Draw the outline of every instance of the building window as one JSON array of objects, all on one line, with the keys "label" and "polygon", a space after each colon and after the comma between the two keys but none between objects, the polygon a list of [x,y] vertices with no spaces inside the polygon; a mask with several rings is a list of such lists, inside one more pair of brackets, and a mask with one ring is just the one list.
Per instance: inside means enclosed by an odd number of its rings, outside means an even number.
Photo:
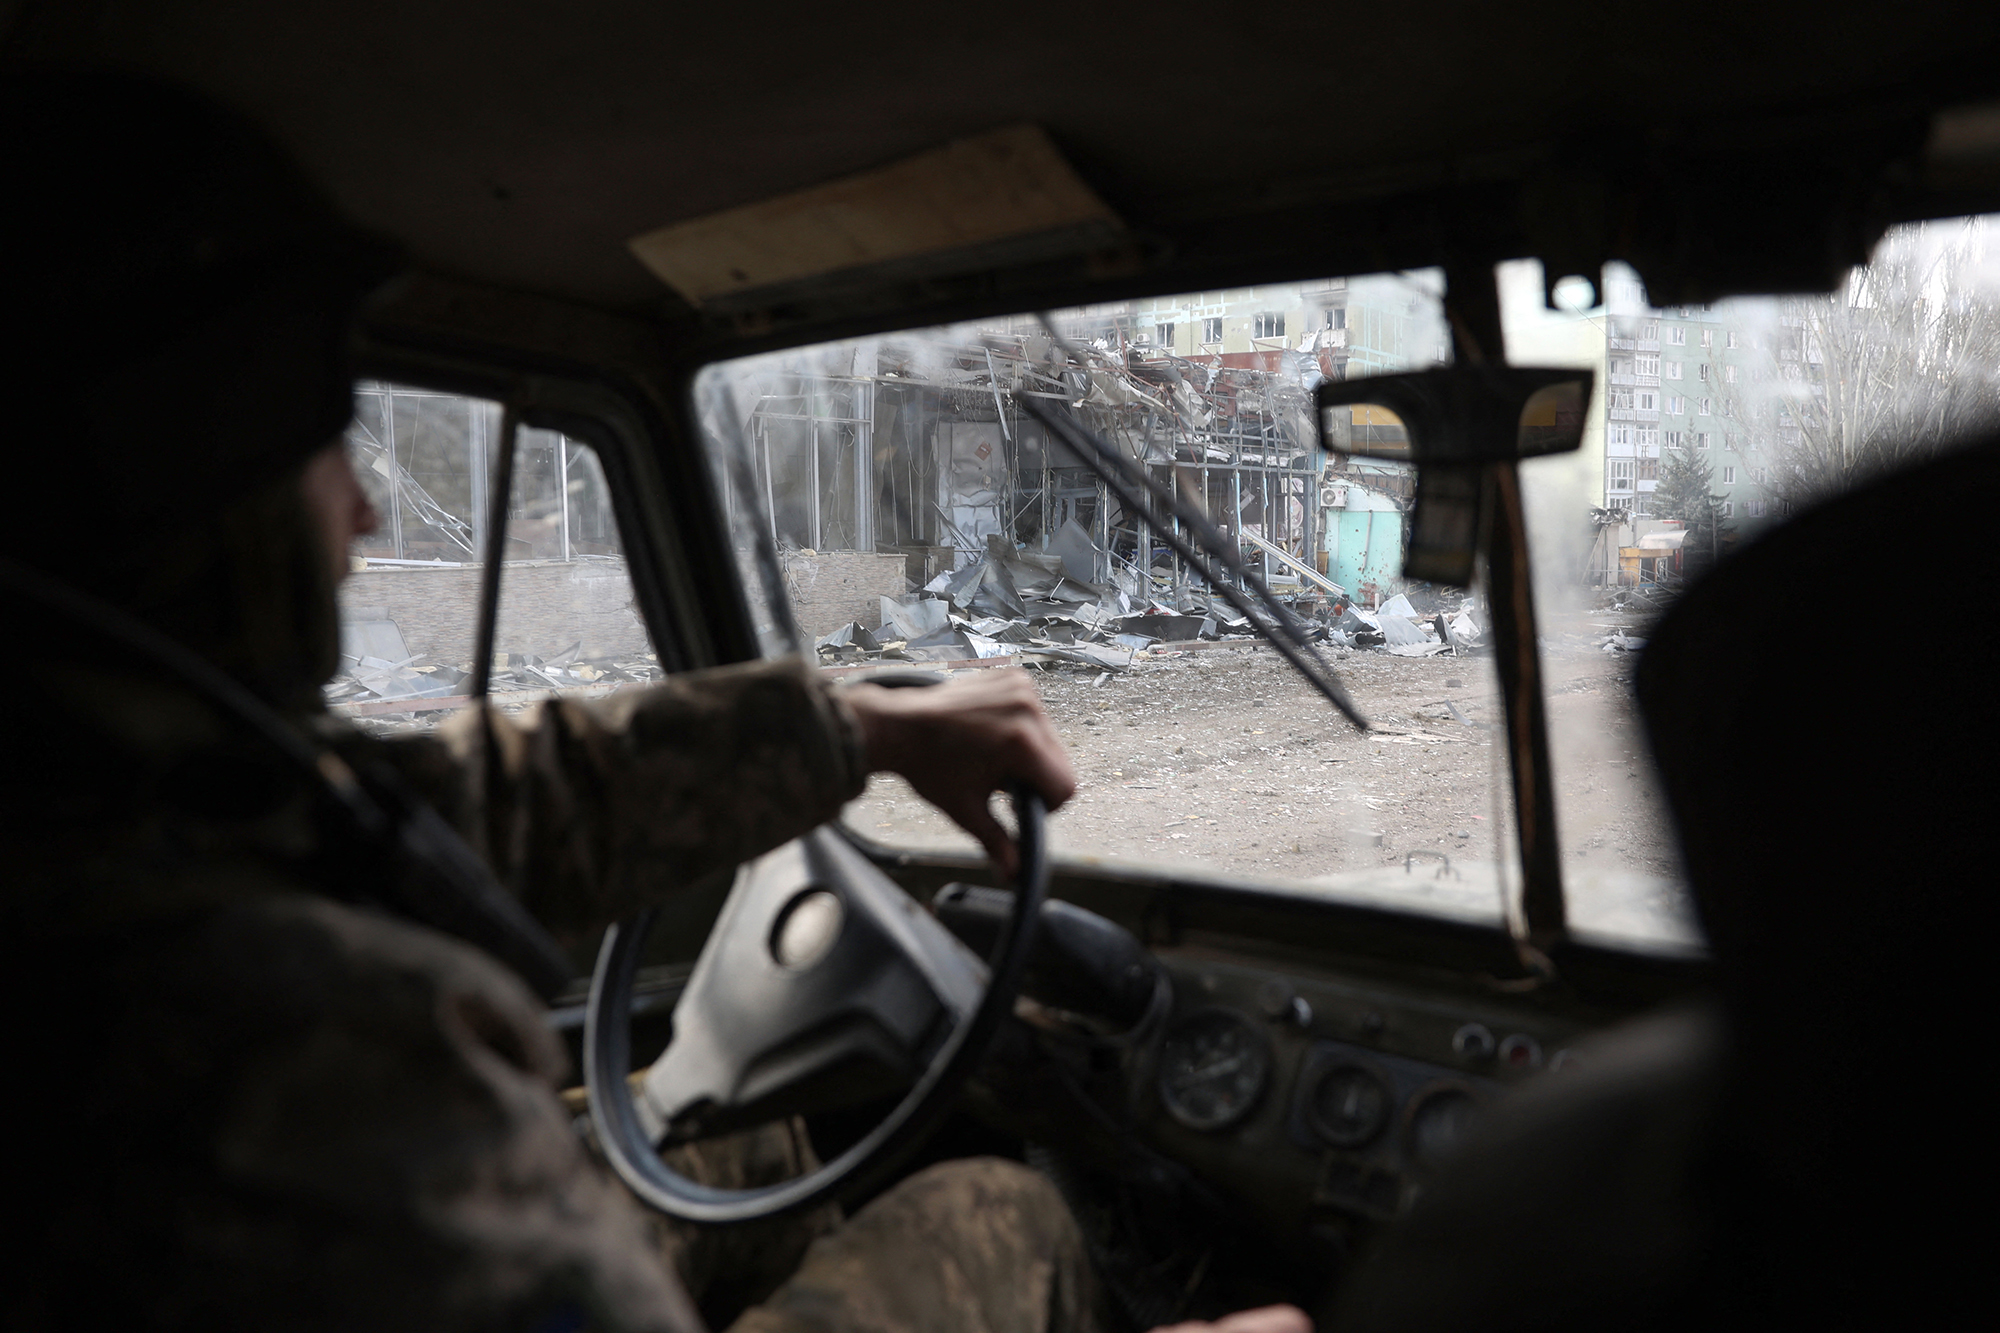
[{"label": "building window", "polygon": [[1325,311],[1325,327],[1329,329],[1343,329],[1347,327],[1346,320],[1347,310],[1343,307]]},{"label": "building window", "polygon": [[1669,414],[1682,414],[1686,411],[1685,398],[1679,395],[1670,395],[1666,401],[1666,409]]},{"label": "building window", "polygon": [[1723,376],[1724,382],[1733,384],[1737,382],[1737,367],[1733,365],[1726,365],[1723,369]]},{"label": "building window", "polygon": [[1668,328],[1666,341],[1669,345],[1682,346],[1686,345],[1686,329],[1681,326],[1672,326]]},{"label": "building window", "polygon": [[1633,490],[1634,468],[1634,461],[1630,459],[1609,459],[1607,463],[1608,489],[1613,492],[1629,492]]},{"label": "building window", "polygon": [[1734,330],[1729,330],[1726,335],[1726,346],[1731,349],[1739,348],[1741,345],[1738,332]]},{"label": "building window", "polygon": [[1648,321],[1640,323],[1638,335],[1641,340],[1658,341],[1660,333],[1660,326],[1657,321]]},{"label": "building window", "polygon": [[1285,332],[1284,317],[1282,313],[1272,312],[1260,312],[1253,317],[1253,338],[1272,338],[1283,337]]},{"label": "building window", "polygon": [[1633,392],[1628,388],[1613,388],[1609,395],[1609,406],[1614,409],[1629,410],[1633,408]]},{"label": "building window", "polygon": [[1682,363],[1677,361],[1666,361],[1664,365],[1664,378],[1672,380],[1681,380],[1683,371]]},{"label": "building window", "polygon": [[1202,337],[1201,341],[1205,344],[1220,344],[1223,340],[1223,321],[1221,317],[1211,317],[1202,319]]},{"label": "building window", "polygon": [[1711,447],[1711,434],[1707,432],[1696,432],[1693,436],[1696,448],[1706,450]]},{"label": "building window", "polygon": [[1647,390],[1639,390],[1636,395],[1636,405],[1639,410],[1658,411],[1659,396],[1654,392]]},{"label": "building window", "polygon": [[1634,363],[1635,374],[1657,376],[1661,373],[1661,359],[1657,356],[1650,356],[1642,355],[1635,358]]},{"label": "building window", "polygon": [[1766,510],[1766,502],[1762,500],[1748,500],[1745,504],[1745,513],[1748,518],[1759,518],[1765,516]]},{"label": "building window", "polygon": [[1637,461],[1637,479],[1642,482],[1658,480],[1658,460],[1654,458],[1642,458]]},{"label": "building window", "polygon": [[1176,330],[1176,325],[1172,323],[1164,323],[1155,326],[1155,340],[1158,346],[1170,349],[1174,346]]},{"label": "building window", "polygon": [[1698,366],[1698,377],[1701,381],[1706,382],[1710,379],[1710,364],[1703,363]]},{"label": "building window", "polygon": [[1632,426],[1622,423],[1612,423],[1607,428],[1607,445],[1620,447],[1629,446],[1633,443]]},{"label": "building window", "polygon": [[1764,484],[1768,481],[1768,469],[1763,467],[1749,468],[1749,478],[1753,483]]},{"label": "building window", "polygon": [[1727,485],[1731,485],[1735,484],[1736,478],[1736,468],[1733,466],[1725,466],[1722,470],[1722,484]]},{"label": "building window", "polygon": [[1666,447],[1676,449],[1684,448],[1685,438],[1683,431],[1673,430],[1664,432],[1664,442]]},{"label": "building window", "polygon": [[1712,414],[1712,400],[1705,397],[1697,400],[1697,415],[1708,416]]},{"label": "building window", "polygon": [[1734,501],[1724,501],[1717,505],[1717,510],[1721,518],[1728,519],[1734,517]]},{"label": "building window", "polygon": [[1703,329],[1700,334],[1700,345],[1705,348],[1712,348],[1713,344],[1713,330],[1709,329]]},{"label": "building window", "polygon": [[1657,426],[1640,426],[1636,432],[1636,442],[1642,452],[1650,449],[1656,453],[1659,445],[1660,431]]}]

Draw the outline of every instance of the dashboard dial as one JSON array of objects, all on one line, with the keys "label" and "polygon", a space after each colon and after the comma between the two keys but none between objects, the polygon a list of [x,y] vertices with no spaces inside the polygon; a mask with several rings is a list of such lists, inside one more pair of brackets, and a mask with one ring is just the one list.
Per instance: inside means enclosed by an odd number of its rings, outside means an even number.
[{"label": "dashboard dial", "polygon": [[1463,1087],[1450,1084],[1435,1085],[1419,1095],[1408,1112],[1407,1131],[1409,1155],[1421,1166],[1429,1169],[1439,1164],[1464,1138],[1479,1108],[1473,1096]]},{"label": "dashboard dial", "polygon": [[1158,1085],[1162,1103],[1175,1120],[1189,1128],[1206,1131],[1218,1130],[1236,1122],[1253,1108],[1270,1078],[1269,1046],[1262,1032],[1245,1017],[1231,1010],[1215,1009],[1190,1016],[1171,1028],[1160,1047]]},{"label": "dashboard dial", "polygon": [[1390,1117],[1393,1099],[1388,1088],[1376,1074],[1356,1063],[1330,1065],[1318,1076],[1308,1108],[1313,1127],[1325,1141],[1335,1147],[1352,1148],[1367,1144],[1378,1136]]}]

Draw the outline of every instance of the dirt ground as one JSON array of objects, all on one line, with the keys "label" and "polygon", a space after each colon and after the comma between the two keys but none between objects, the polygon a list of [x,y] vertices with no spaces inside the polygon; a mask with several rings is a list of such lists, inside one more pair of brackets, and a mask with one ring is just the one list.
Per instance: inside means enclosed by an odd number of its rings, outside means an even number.
[{"label": "dirt ground", "polygon": [[[1034,671],[1042,697],[1078,768],[1079,794],[1050,823],[1056,854],[1294,884],[1352,872],[1402,867],[1384,886],[1414,889],[1487,908],[1495,899],[1474,867],[1516,866],[1497,683],[1491,654],[1412,659],[1369,650],[1334,651],[1334,667],[1374,729],[1364,735],[1353,728],[1266,646],[1249,642],[1156,650],[1118,674],[1067,665]],[[1691,940],[1668,831],[1628,689],[1638,655],[1601,649],[1612,628],[1643,634],[1643,624],[1614,613],[1577,613],[1543,616],[1543,662],[1557,777],[1558,820],[1572,920],[1626,935]],[[879,777],[843,817],[858,833],[893,847],[976,851],[976,844],[895,778]],[[359,719],[382,734],[430,728],[439,714]],[[1422,879],[1425,872],[1462,881],[1455,889]]]},{"label": "dirt ground", "polygon": [[[1335,669],[1375,729],[1364,735],[1347,723],[1267,647],[1236,644],[1152,653],[1123,674],[1064,667],[1035,673],[1046,705],[1074,759],[1080,779],[1078,796],[1051,821],[1057,854],[1200,868],[1226,876],[1294,880],[1383,866],[1494,861],[1497,846],[1511,847],[1511,812],[1497,683],[1491,655],[1412,659],[1363,650],[1335,654]],[[1560,830],[1567,860],[1579,873],[1672,877],[1672,852],[1628,691],[1635,654],[1604,652],[1599,643],[1621,616],[1580,614],[1547,619],[1542,651],[1557,767]],[[896,779],[878,779],[846,816],[857,831],[894,846],[972,848],[972,843]]]}]

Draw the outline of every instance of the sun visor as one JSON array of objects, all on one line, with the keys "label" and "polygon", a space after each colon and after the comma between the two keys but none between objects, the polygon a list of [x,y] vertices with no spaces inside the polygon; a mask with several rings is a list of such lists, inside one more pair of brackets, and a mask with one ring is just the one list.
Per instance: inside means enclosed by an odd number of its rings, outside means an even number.
[{"label": "sun visor", "polygon": [[764,298],[832,276],[883,270],[902,276],[937,276],[1082,252],[1114,242],[1124,231],[1123,223],[1070,166],[1039,126],[1015,126],[951,143],[889,165],[801,191],[661,228],[636,237],[629,244],[639,261],[691,303],[706,307],[747,304],[751,293]]}]

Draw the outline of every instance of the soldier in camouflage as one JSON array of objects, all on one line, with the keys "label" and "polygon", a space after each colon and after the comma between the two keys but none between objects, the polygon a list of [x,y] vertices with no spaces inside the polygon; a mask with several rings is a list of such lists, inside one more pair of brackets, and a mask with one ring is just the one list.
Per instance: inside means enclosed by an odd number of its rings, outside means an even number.
[{"label": "soldier in camouflage", "polygon": [[[180,93],[124,78],[11,74],[5,89],[10,181],[44,207],[6,212],[16,322],[44,335],[15,365],[26,514],[10,525],[1,571],[16,620],[59,649],[64,666],[18,694],[5,745],[16,782],[0,818],[10,862],[5,905],[17,1108],[34,1108],[41,1128],[11,1137],[6,1171],[14,1216],[33,1219],[0,1287],[10,1327],[699,1330],[705,1313],[749,1333],[903,1329],[1048,1330],[1098,1327],[1099,1305],[1076,1225],[1044,1179],[1009,1161],[954,1162],[914,1176],[843,1223],[833,1210],[727,1233],[650,1220],[591,1158],[557,1092],[573,1077],[540,1002],[508,967],[451,935],[354,901],[353,881],[379,871],[327,815],[322,788],[187,682],[134,655],[121,623],[194,653],[352,767],[386,769],[439,812],[549,929],[569,942],[830,819],[874,771],[899,771],[1009,864],[1014,851],[985,807],[992,790],[1021,778],[1058,806],[1073,790],[1071,771],[1026,678],[996,671],[932,691],[834,690],[797,658],[703,671],[600,701],[551,700],[516,716],[474,708],[430,736],[371,740],[326,716],[318,688],[335,666],[335,593],[349,539],[374,521],[337,442],[349,412],[345,336],[355,304],[389,271],[377,246],[343,227],[282,157],[237,118]],[[676,1150],[680,1169],[718,1185],[761,1183],[812,1165],[800,1127],[782,1125]]]}]

